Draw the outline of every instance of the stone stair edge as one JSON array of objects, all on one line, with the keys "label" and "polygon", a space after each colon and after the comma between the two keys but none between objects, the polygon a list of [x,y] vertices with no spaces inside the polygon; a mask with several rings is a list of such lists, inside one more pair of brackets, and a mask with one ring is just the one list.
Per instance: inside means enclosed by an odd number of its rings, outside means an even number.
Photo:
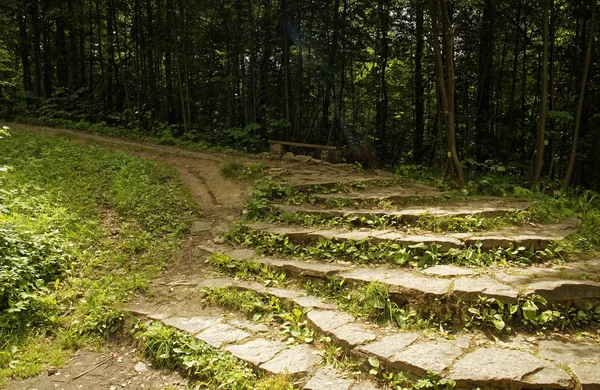
[{"label": "stone stair edge", "polygon": [[[491,344],[477,345],[473,350],[473,337],[467,334],[459,335],[453,340],[438,336],[434,338],[428,331],[419,332],[382,329],[361,321],[350,315],[331,308],[325,308],[314,305],[303,306],[297,304],[297,299],[310,297],[303,292],[276,288],[267,288],[258,283],[242,283],[231,280],[232,286],[278,297],[287,300],[307,310],[307,317],[312,327],[319,333],[330,336],[337,344],[346,348],[351,356],[366,366],[368,357],[375,357],[390,369],[406,371],[415,380],[433,370],[442,376],[455,380],[460,384],[493,384],[511,387],[520,384],[527,388],[533,385],[550,388],[571,388],[573,383],[569,375],[545,356],[541,356],[536,350],[534,355],[520,346],[516,347],[510,343],[498,348]],[[456,372],[454,366],[466,359],[474,360],[471,354],[480,350],[492,350],[500,362],[516,356],[529,362],[534,368],[531,372],[547,371],[542,377],[527,378],[527,372],[521,376],[489,378],[465,376],[464,370]],[[424,347],[431,350],[426,356],[446,356],[441,367],[437,358],[434,362],[421,358]],[[596,374],[590,374],[587,369],[583,374],[593,377],[588,381],[591,386],[600,386],[600,365]],[[591,348],[600,355],[600,348],[583,343],[574,344],[565,344],[565,348]],[[384,346],[394,345],[392,354],[384,355],[378,343]],[[494,367],[493,371],[502,371],[497,364],[490,362]],[[518,372],[521,368],[512,364],[511,369]],[[401,349],[396,343],[405,344]],[[464,337],[471,337],[468,341]]]},{"label": "stone stair edge", "polygon": [[[340,384],[344,384],[343,389],[351,390],[356,389],[375,390],[379,388],[371,382],[358,379],[345,379],[339,370],[326,366],[321,366],[322,360],[317,349],[309,344],[300,344],[288,345],[281,341],[272,339],[259,331],[250,332],[251,325],[244,326],[244,321],[233,323],[224,322],[224,318],[217,316],[204,316],[182,317],[174,315],[155,313],[149,310],[125,306],[124,310],[136,316],[159,322],[166,326],[174,328],[206,343],[213,348],[225,351],[257,370],[269,373],[273,375],[288,374],[294,376],[295,384],[306,390],[338,390]],[[330,381],[338,387],[325,386]],[[323,379],[329,380],[323,383]],[[320,387],[315,387],[318,383]]]},{"label": "stone stair edge", "polygon": [[523,211],[532,206],[536,202],[530,201],[506,201],[498,198],[496,206],[493,201],[462,202],[464,204],[431,204],[415,206],[395,207],[389,209],[373,208],[363,208],[359,209],[345,208],[319,208],[309,205],[291,205],[279,203],[272,203],[271,206],[279,210],[285,214],[302,213],[327,217],[370,216],[386,216],[404,219],[408,221],[414,221],[421,217],[449,217],[454,216],[458,217],[470,215],[497,216],[510,212]]},{"label": "stone stair edge", "polygon": [[[460,267],[451,265],[440,265],[428,268],[420,272],[383,266],[369,267],[353,266],[320,262],[309,262],[291,259],[285,259],[268,256],[264,257],[257,256],[251,249],[236,249],[219,246],[201,245],[200,248],[210,253],[223,253],[235,259],[259,263],[271,268],[283,271],[293,278],[312,277],[322,279],[337,276],[352,282],[362,284],[371,281],[379,281],[388,285],[391,294],[406,294],[417,297],[426,296],[438,298],[455,298],[466,302],[477,301],[480,295],[495,298],[505,303],[515,303],[519,297],[526,297],[537,295],[546,298],[549,303],[600,301],[600,282],[587,279],[551,277],[528,277],[511,275],[500,269],[495,269],[490,273],[489,268],[484,270]],[[586,272],[582,271],[580,275],[587,276]],[[560,275],[560,268],[556,273]]]}]

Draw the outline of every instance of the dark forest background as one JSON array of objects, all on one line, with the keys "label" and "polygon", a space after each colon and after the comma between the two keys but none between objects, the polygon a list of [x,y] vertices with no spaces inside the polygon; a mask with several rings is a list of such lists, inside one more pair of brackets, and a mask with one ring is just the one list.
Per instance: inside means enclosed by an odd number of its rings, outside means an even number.
[{"label": "dark forest background", "polygon": [[441,167],[462,182],[463,171],[486,170],[528,175],[530,183],[547,182],[583,184],[596,189],[600,184],[600,79],[595,0],[87,0],[1,0],[0,11],[0,118],[26,122],[34,119],[41,124],[100,123],[133,132],[236,147],[251,151],[265,150],[269,138],[345,146],[347,160],[373,166],[419,165]]}]

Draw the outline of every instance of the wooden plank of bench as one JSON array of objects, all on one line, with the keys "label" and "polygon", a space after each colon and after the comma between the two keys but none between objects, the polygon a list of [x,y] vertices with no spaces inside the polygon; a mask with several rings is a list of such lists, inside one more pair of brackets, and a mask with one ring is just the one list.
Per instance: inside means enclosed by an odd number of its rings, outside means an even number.
[{"label": "wooden plank of bench", "polygon": [[337,146],[333,146],[314,144],[310,144],[291,142],[286,141],[268,140],[269,144],[279,144],[289,146],[304,147],[311,148],[315,148],[333,150],[337,150],[338,148]]}]

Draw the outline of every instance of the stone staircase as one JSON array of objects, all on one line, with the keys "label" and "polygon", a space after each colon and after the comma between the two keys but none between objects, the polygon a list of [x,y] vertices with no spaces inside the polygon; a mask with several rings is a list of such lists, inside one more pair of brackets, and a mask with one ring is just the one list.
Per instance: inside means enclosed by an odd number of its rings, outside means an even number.
[{"label": "stone staircase", "polygon": [[[524,267],[468,267],[446,264],[421,269],[407,265],[355,263],[334,258],[323,259],[306,256],[263,256],[253,250],[219,241],[199,246],[208,259],[214,254],[286,274],[286,283],[280,286],[267,287],[262,283],[223,276],[195,280],[185,286],[196,295],[204,289],[224,288],[274,298],[302,311],[308,325],[318,336],[330,339],[365,375],[351,376],[343,370],[325,366],[322,356],[324,352],[320,343],[285,345],[272,323],[255,322],[226,311],[216,317],[201,311],[180,316],[175,306],[145,308],[130,306],[131,311],[184,331],[215,347],[224,349],[257,369],[274,374],[288,374],[294,376],[297,386],[304,389],[385,389],[387,385],[368,373],[375,367],[389,373],[402,372],[413,382],[432,374],[455,382],[457,388],[506,389],[536,388],[559,389],[600,389],[600,347],[593,337],[575,338],[568,332],[557,329],[540,332],[523,330],[501,335],[482,328],[465,328],[457,318],[449,321],[455,326],[415,327],[402,328],[368,321],[346,311],[333,300],[308,294],[301,286],[306,283],[326,283],[336,280],[355,290],[376,281],[386,287],[390,300],[399,306],[425,311],[448,310],[458,316],[485,297],[504,304],[516,304],[525,300],[542,299],[548,307],[555,305],[577,308],[600,307],[600,259],[566,263],[556,261]],[[256,222],[243,224],[242,233],[277,236],[303,248],[325,240],[336,243],[355,242],[397,244],[416,253],[434,244],[440,252],[478,247],[481,251],[523,247],[533,251],[543,250],[563,240],[578,230],[580,220],[565,220],[555,224],[514,226],[506,229],[471,232],[432,232],[410,227],[422,218],[499,217],[525,210],[533,204],[525,201],[485,200],[453,202],[441,201],[441,191],[422,185],[403,185],[377,178],[364,178],[368,188],[328,193],[311,192],[312,204],[299,206],[275,203],[271,206],[284,215],[303,214],[317,216],[324,219],[371,216],[392,218],[407,224],[407,228],[384,228],[305,227],[289,224]],[[313,191],[316,185],[322,188],[335,188],[336,183],[322,179],[313,183],[304,178],[297,186],[298,190]],[[397,203],[393,208],[370,207],[382,201]],[[348,204],[347,200],[356,201],[355,207],[331,207],[334,203]],[[416,199],[415,204],[426,198],[427,206],[405,205]]]}]

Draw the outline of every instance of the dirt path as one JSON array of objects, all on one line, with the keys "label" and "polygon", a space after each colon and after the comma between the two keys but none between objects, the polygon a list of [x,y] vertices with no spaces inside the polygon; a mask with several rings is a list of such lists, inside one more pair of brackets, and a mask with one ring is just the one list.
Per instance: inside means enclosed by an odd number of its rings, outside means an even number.
[{"label": "dirt path", "polygon": [[[308,186],[347,181],[358,181],[386,175],[382,172],[376,173],[366,173],[358,172],[348,165],[329,165],[301,156],[296,160],[273,160],[228,153],[210,153],[196,152],[175,147],[150,144],[94,135],[78,131],[13,124],[9,124],[12,130],[33,132],[50,137],[69,134],[69,138],[76,142],[124,152],[155,161],[169,164],[178,170],[180,178],[188,188],[204,213],[198,223],[202,226],[185,239],[182,248],[170,267],[158,278],[150,282],[150,294],[137,296],[131,304],[152,307],[170,306],[175,302],[185,302],[185,307],[196,310],[203,303],[197,299],[196,286],[189,281],[203,280],[217,277],[214,272],[205,262],[206,253],[202,246],[227,230],[230,224],[240,217],[251,188],[251,183],[228,180],[219,172],[224,163],[231,160],[247,162],[260,161],[266,165],[271,175],[277,176],[295,185]],[[11,390],[24,389],[100,389],[133,388],[138,389],[161,388],[185,388],[185,382],[177,374],[157,370],[146,364],[146,370],[135,370],[140,360],[132,345],[109,345],[106,353],[79,351],[66,366],[59,369],[59,375],[49,376],[45,373],[33,378],[6,382],[6,388]],[[93,369],[79,378],[73,378],[89,369]]]}]

